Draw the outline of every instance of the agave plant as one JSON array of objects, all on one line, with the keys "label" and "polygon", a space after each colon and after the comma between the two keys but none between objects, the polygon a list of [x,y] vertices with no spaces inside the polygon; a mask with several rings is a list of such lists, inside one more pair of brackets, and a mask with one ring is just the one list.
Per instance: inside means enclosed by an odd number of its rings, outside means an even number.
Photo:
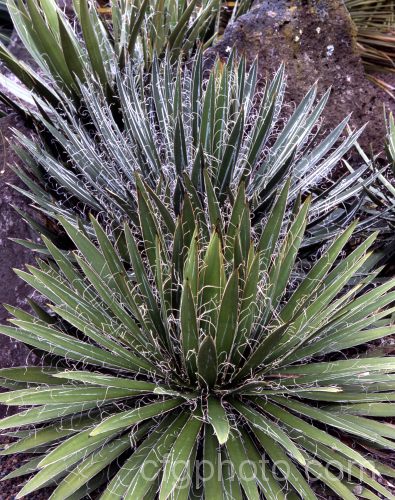
[{"label": "agave plant", "polygon": [[[329,97],[329,91],[316,103],[317,87],[313,86],[285,124],[282,104],[285,87],[284,67],[280,68],[263,92],[257,91],[257,67],[255,63],[247,73],[244,60],[238,61],[233,53],[226,65],[218,60],[207,81],[204,77],[202,56],[200,52],[190,68],[174,67],[167,58],[161,65],[155,58],[150,74],[142,76],[129,65],[117,75],[118,107],[110,105],[101,84],[90,80],[81,86],[85,113],[68,98],[60,110],[41,100],[39,104],[41,111],[39,131],[42,142],[33,141],[16,131],[16,135],[23,149],[19,152],[27,167],[16,171],[30,189],[24,192],[48,217],[60,212],[70,221],[80,218],[82,224],[89,225],[85,209],[104,214],[109,223],[136,219],[135,172],[143,176],[154,199],[167,197],[173,200],[173,218],[181,212],[184,192],[189,192],[196,209],[205,210],[201,200],[207,189],[211,189],[221,206],[234,204],[231,192],[243,181],[253,213],[253,225],[258,224],[266,216],[278,189],[291,172],[292,178],[289,201],[293,202],[299,196],[313,195],[306,247],[330,237],[351,221],[363,200],[363,189],[375,179],[373,174],[361,182],[356,182],[370,168],[366,165],[336,182],[328,182],[331,171],[356,142],[362,129],[341,140],[349,116],[325,137],[319,134],[319,120]],[[210,180],[208,185],[201,172],[205,169]]]},{"label": "agave plant", "polygon": [[389,116],[387,130],[388,128],[387,141],[387,148],[386,146],[389,161],[393,168],[394,173],[395,171],[395,123],[394,118],[392,112]]},{"label": "agave plant", "polygon": [[[331,171],[352,146],[363,130],[357,131],[346,139],[340,140],[349,116],[324,138],[317,139],[320,118],[329,97],[329,91],[316,103],[317,88],[313,86],[285,125],[282,104],[285,86],[284,67],[280,69],[262,94],[257,92],[257,68],[254,64],[247,74],[245,61],[237,62],[234,53],[226,65],[218,61],[207,81],[204,74],[201,53],[185,68],[181,62],[174,68],[173,61],[182,53],[187,54],[198,38],[202,38],[214,10],[212,2],[198,12],[194,2],[179,7],[178,16],[167,16],[174,6],[151,16],[149,8],[157,9],[148,2],[137,12],[137,3],[112,3],[112,21],[103,20],[86,0],[75,6],[80,27],[75,28],[53,0],[39,5],[33,0],[24,5],[9,0],[9,7],[20,35],[44,73],[42,78],[31,74],[4,49],[0,55],[9,67],[33,92],[29,92],[14,82],[4,79],[12,98],[2,95],[5,101],[33,119],[42,140],[41,145],[17,134],[24,149],[21,153],[27,168],[17,171],[29,188],[27,194],[42,211],[51,216],[60,212],[69,220],[75,222],[77,216],[87,225],[86,209],[106,214],[108,222],[135,218],[134,173],[139,171],[148,182],[154,196],[166,192],[174,201],[175,216],[180,212],[184,192],[188,191],[198,205],[206,187],[202,174],[203,167],[209,172],[213,189],[221,204],[232,202],[228,193],[244,180],[253,212],[253,224],[266,216],[277,190],[288,173],[293,173],[290,200],[313,193],[313,200],[305,246],[314,245],[331,236],[351,221],[363,201],[362,191],[375,179],[373,174],[363,182],[355,182],[370,169],[366,165],[335,183],[327,182]],[[40,229],[59,242],[59,234],[51,235],[46,226]],[[179,19],[176,27],[165,23],[174,17]],[[191,16],[198,16],[190,27]],[[43,46],[44,40],[53,51]]]},{"label": "agave plant", "polygon": [[[395,172],[395,124],[392,112],[388,118],[387,128],[386,149],[388,163],[385,169],[386,173],[385,176],[380,174],[377,177],[377,182],[367,189],[367,193],[370,199],[370,203],[366,210],[369,211],[368,218],[375,214],[380,221],[380,228],[383,242],[386,242],[373,258],[376,263],[381,263],[388,262],[390,266],[395,254],[395,242],[394,238],[395,220],[395,186],[393,181]],[[365,162],[372,169],[378,170],[374,160],[369,159],[361,148],[357,146]]]},{"label": "agave plant", "polygon": [[[365,356],[361,345],[395,333],[390,318],[395,298],[395,279],[377,287],[368,286],[374,276],[357,279],[353,286],[344,288],[366,260],[375,234],[335,265],[356,224],[352,224],[325,249],[307,276],[301,280],[296,261],[306,226],[310,199],[295,207],[291,218],[286,211],[289,181],[277,198],[267,223],[259,235],[251,230],[249,209],[242,182],[231,211],[195,213],[188,193],[176,224],[154,207],[142,182],[138,180],[138,224],[130,228],[126,223],[115,245],[94,217],[95,244],[77,227],[58,217],[78,250],[68,255],[43,236],[50,258],[17,274],[50,300],[50,313],[36,307],[37,316],[9,306],[14,327],[0,326],[1,332],[45,353],[42,367],[23,367],[0,370],[1,385],[12,390],[0,395],[2,403],[25,406],[23,411],[0,420],[1,430],[20,428],[10,434],[18,439],[0,453],[4,454],[34,452],[33,458],[8,477],[32,475],[19,494],[18,499],[46,485],[56,485],[50,500],[79,499],[101,487],[101,499],[186,498],[289,498],[296,494],[305,499],[318,499],[308,480],[317,479],[343,499],[393,497],[384,477],[394,475],[393,470],[373,458],[395,448],[393,426],[378,421],[376,417],[394,416],[395,357]],[[211,231],[207,234],[201,229],[202,217]],[[373,456],[366,457],[365,446]],[[284,216],[288,227],[284,234]]]},{"label": "agave plant", "polygon": [[[197,0],[175,2],[170,0],[135,0],[131,1],[115,0],[111,2],[110,17],[100,14],[97,8],[97,3],[89,0],[80,0],[73,2],[74,10],[71,20],[54,0],[30,0],[25,3],[7,0],[7,6],[17,32],[39,68],[38,73],[17,60],[4,46],[0,46],[0,58],[6,65],[27,87],[53,103],[57,104],[59,100],[58,92],[65,93],[68,97],[78,101],[80,94],[80,83],[89,78],[97,78],[110,101],[115,91],[116,81],[115,76],[118,68],[122,68],[131,58],[134,64],[141,63],[147,69],[152,63],[154,53],[161,57],[167,50],[174,61],[181,55],[187,56],[199,41],[203,42],[210,26],[216,19],[220,0],[209,0],[198,4]],[[3,95],[3,99],[10,105],[15,105],[10,99]],[[3,83],[12,87],[12,83],[3,78]]]},{"label": "agave plant", "polygon": [[[394,150],[395,128],[393,116],[390,114],[387,121],[387,135],[385,147],[387,155],[388,163],[379,155],[370,158],[357,142],[356,148],[361,158],[364,163],[374,175],[375,179],[369,186],[364,188],[368,198],[366,203],[361,207],[360,214],[361,219],[359,227],[361,231],[369,232],[373,228],[380,232],[381,245],[371,257],[368,262],[372,266],[389,263],[390,265],[395,252],[395,241],[393,236],[395,225],[395,187],[393,182],[394,166]],[[350,172],[355,171],[348,162],[344,160],[346,166]]]}]

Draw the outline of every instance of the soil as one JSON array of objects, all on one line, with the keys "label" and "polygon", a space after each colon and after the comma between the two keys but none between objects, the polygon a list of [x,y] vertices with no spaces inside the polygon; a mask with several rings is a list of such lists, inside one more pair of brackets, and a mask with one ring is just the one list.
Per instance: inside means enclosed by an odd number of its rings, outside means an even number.
[{"label": "soil", "polygon": [[[5,481],[0,484],[0,500],[14,500],[26,481],[27,476],[23,476],[21,477]],[[31,459],[31,456],[23,455],[5,456],[0,458],[0,480],[8,474],[16,469],[20,466],[27,460]],[[46,488],[26,496],[23,499],[30,500],[48,500],[52,490],[50,488]],[[12,441],[11,439],[5,436],[0,436],[0,447]]]},{"label": "soil", "polygon": [[[22,122],[15,116],[10,115],[0,119],[0,247],[1,251],[0,270],[0,304],[6,304],[26,308],[26,300],[32,293],[31,289],[20,279],[14,273],[13,268],[22,268],[26,264],[34,262],[32,252],[13,242],[9,238],[36,239],[37,237],[12,207],[17,206],[20,210],[29,211],[27,199],[17,192],[10,184],[23,186],[8,164],[18,163],[18,158],[8,142],[11,136],[11,127],[23,128]],[[30,364],[36,360],[29,350],[19,342],[12,340],[0,334],[0,367],[6,367]],[[4,324],[9,315],[3,306],[0,305],[0,322]],[[0,406],[0,418],[4,413],[4,407]]]}]

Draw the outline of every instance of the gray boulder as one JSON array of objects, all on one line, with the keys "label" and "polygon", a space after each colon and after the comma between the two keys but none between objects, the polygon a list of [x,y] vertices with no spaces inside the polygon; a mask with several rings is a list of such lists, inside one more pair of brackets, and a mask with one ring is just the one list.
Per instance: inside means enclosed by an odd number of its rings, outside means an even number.
[{"label": "gray boulder", "polygon": [[283,61],[286,65],[286,72],[288,76],[287,101],[290,105],[298,103],[311,85],[317,81],[321,95],[327,88],[332,87],[332,94],[324,115],[324,128],[334,128],[348,113],[353,113],[351,123],[354,128],[370,122],[361,140],[362,145],[370,152],[370,146],[375,151],[382,151],[385,132],[383,106],[395,110],[395,102],[385,93],[367,79],[356,41],[356,29],[345,6],[341,0],[262,0],[255,3],[250,11],[228,26],[222,38],[216,46],[208,51],[208,57],[212,61],[218,53],[225,60],[231,47],[235,45],[240,54],[244,54],[250,63],[257,57],[259,66],[259,73],[263,80],[271,76]]}]

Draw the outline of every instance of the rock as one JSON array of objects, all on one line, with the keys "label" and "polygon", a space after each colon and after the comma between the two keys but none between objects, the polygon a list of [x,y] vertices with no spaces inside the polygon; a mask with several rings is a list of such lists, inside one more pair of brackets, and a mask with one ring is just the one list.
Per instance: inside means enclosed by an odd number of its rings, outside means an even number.
[{"label": "rock", "polygon": [[[20,120],[13,114],[0,119],[0,246],[1,250],[0,269],[0,304],[4,303],[23,308],[27,308],[26,298],[32,295],[32,289],[14,274],[13,268],[23,268],[25,264],[34,262],[32,252],[13,242],[8,238],[36,239],[37,237],[16,211],[12,208],[12,204],[25,211],[29,211],[27,199],[13,189],[9,184],[14,184],[22,186],[22,184],[8,165],[18,162],[18,158],[7,141],[13,136],[10,127],[23,128]],[[35,356],[22,343],[10,339],[4,335],[0,335],[0,368],[30,364],[37,361]],[[0,305],[0,323],[5,323],[10,314]],[[6,409],[0,405],[0,416],[4,415]]]},{"label": "rock", "polygon": [[320,96],[327,88],[332,86],[332,94],[324,114],[324,129],[333,128],[349,113],[353,113],[351,123],[354,128],[370,122],[361,140],[362,145],[369,153],[372,145],[374,151],[382,151],[385,131],[383,112],[383,103],[390,109],[395,110],[395,102],[385,93],[367,79],[356,43],[356,29],[342,0],[260,0],[250,11],[228,26],[223,37],[216,46],[206,51],[211,62],[218,53],[225,60],[231,47],[235,45],[239,53],[245,55],[249,63],[258,58],[260,76],[264,79],[271,76],[281,63],[285,61],[288,78],[287,93],[287,103],[298,103],[311,85],[318,81]]}]

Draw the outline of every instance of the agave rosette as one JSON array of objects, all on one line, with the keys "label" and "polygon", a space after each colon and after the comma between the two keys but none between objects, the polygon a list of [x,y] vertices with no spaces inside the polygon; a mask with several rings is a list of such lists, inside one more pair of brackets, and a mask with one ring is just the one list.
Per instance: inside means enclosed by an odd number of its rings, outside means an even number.
[{"label": "agave rosette", "polygon": [[[147,69],[151,66],[154,54],[162,57],[167,50],[173,61],[182,56],[186,56],[210,35],[210,30],[217,17],[219,4],[218,0],[211,0],[198,3],[197,0],[175,2],[170,0],[136,0],[130,1],[112,0],[109,15],[101,15],[97,2],[88,0],[75,0],[66,10],[55,0],[29,0],[25,3],[12,0],[7,0],[7,7],[17,32],[39,69],[30,67],[20,61],[4,46],[0,44],[0,59],[6,66],[26,87],[56,105],[65,96],[78,102],[80,98],[80,83],[89,78],[95,78],[100,82],[110,102],[115,91],[115,75],[130,59]],[[9,90],[6,95],[1,93],[2,99],[9,105],[21,111],[30,112],[19,99],[21,93],[14,81],[1,76],[1,83]],[[11,99],[13,91],[17,99]]]},{"label": "agave rosette", "polygon": [[[370,260],[370,265],[377,265],[383,263],[390,263],[395,251],[395,244],[393,236],[395,225],[395,186],[393,180],[395,160],[395,126],[393,116],[390,112],[387,121],[387,134],[385,148],[388,162],[383,161],[380,155],[369,157],[357,142],[356,148],[361,158],[371,173],[375,176],[375,180],[369,186],[365,188],[368,199],[360,211],[361,221],[359,225],[360,230],[368,231],[373,228],[380,232],[381,245],[375,251]],[[355,171],[348,162],[344,160],[346,166],[351,173]]]},{"label": "agave rosette", "polygon": [[[5,79],[10,94],[2,99],[33,120],[43,141],[41,145],[16,133],[23,146],[22,155],[27,168],[16,170],[30,189],[26,193],[47,216],[62,213],[69,221],[75,221],[77,214],[84,224],[89,224],[85,212],[106,213],[110,222],[134,218],[134,173],[138,172],[151,182],[150,186],[156,189],[159,181],[174,200],[175,215],[181,211],[182,193],[190,187],[198,193],[205,192],[201,174],[204,168],[210,171],[215,192],[222,203],[241,180],[245,181],[249,199],[253,199],[254,224],[266,216],[276,190],[288,174],[294,175],[289,199],[293,202],[298,194],[314,194],[305,246],[314,245],[331,236],[349,223],[364,200],[363,190],[374,181],[374,173],[362,181],[362,175],[370,169],[365,165],[335,183],[327,182],[333,169],[350,149],[363,130],[359,130],[346,139],[342,136],[350,116],[324,137],[318,133],[320,120],[329,96],[329,91],[316,103],[317,87],[312,87],[287,121],[282,106],[285,86],[284,68],[280,68],[264,93],[257,96],[257,68],[254,64],[247,75],[245,61],[237,62],[232,54],[227,64],[217,63],[207,80],[203,69],[201,52],[191,64],[173,66],[178,57],[190,54],[213,21],[214,3],[205,3],[198,9],[194,2],[180,4],[176,10],[174,2],[112,2],[110,20],[99,15],[95,6],[86,0],[75,3],[74,8],[78,22],[75,27],[54,0],[29,0],[26,5],[9,0],[9,8],[20,36],[41,70],[41,77],[13,58],[5,48],[0,50],[0,57],[9,68],[32,92],[28,92],[16,83]],[[31,224],[58,242],[59,233],[52,234],[29,218]]]},{"label": "agave rosette", "polygon": [[1,384],[11,390],[0,395],[0,402],[27,408],[0,421],[1,430],[20,429],[10,435],[20,438],[1,453],[35,452],[34,458],[8,477],[34,473],[20,493],[18,498],[49,484],[57,485],[50,499],[81,498],[103,485],[102,499],[169,498],[284,498],[296,493],[306,500],[318,498],[307,478],[316,478],[343,499],[356,499],[355,491],[394,499],[383,478],[393,475],[392,469],[364,453],[364,446],[381,458],[386,450],[394,450],[394,428],[377,419],[394,415],[395,357],[365,356],[361,345],[395,333],[392,321],[395,280],[372,288],[373,275],[357,278],[376,235],[371,236],[340,262],[338,258],[356,226],[352,224],[329,245],[303,279],[297,271],[297,260],[306,227],[310,199],[296,203],[292,214],[286,211],[289,181],[278,195],[266,225],[252,231],[243,182],[228,213],[221,209],[213,193],[210,178],[205,171],[208,211],[197,213],[187,192],[181,213],[174,224],[166,202],[157,208],[146,185],[137,178],[138,223],[119,231],[115,245],[95,218],[91,218],[96,244],[79,228],[58,217],[77,249],[68,255],[43,236],[50,258],[17,274],[50,301],[50,313],[35,305],[37,316],[11,307],[13,327],[1,326],[1,332],[44,353],[43,367],[25,367],[0,370]]},{"label": "agave rosette", "polygon": [[27,166],[16,170],[29,189],[23,192],[43,211],[50,216],[60,212],[70,221],[80,217],[82,223],[89,226],[86,211],[106,214],[109,222],[135,219],[135,173],[141,174],[158,196],[172,199],[174,214],[178,216],[182,207],[183,193],[187,192],[198,203],[206,188],[202,172],[207,170],[220,205],[232,202],[230,194],[241,182],[245,182],[247,195],[252,207],[254,226],[266,217],[277,189],[288,175],[292,176],[289,201],[294,202],[298,195],[312,195],[308,234],[303,245],[314,245],[330,237],[351,221],[364,199],[364,189],[374,181],[376,174],[360,177],[370,169],[366,164],[335,182],[329,181],[332,170],[355,143],[363,129],[356,131],[347,137],[342,136],[350,117],[345,118],[337,127],[325,136],[319,132],[320,119],[329,98],[329,91],[317,101],[317,87],[313,86],[286,121],[282,104],[285,88],[284,66],[280,68],[263,92],[258,91],[256,63],[246,72],[245,62],[232,55],[227,63],[216,62],[207,80],[205,76],[201,53],[189,67],[175,66],[167,59],[161,64],[155,58],[151,73],[142,75],[129,65],[117,75],[118,105],[110,104],[101,85],[92,80],[81,86],[85,112],[65,98],[62,109],[53,108],[41,101],[40,136],[43,141],[41,145],[15,131],[22,148],[19,153]]}]

